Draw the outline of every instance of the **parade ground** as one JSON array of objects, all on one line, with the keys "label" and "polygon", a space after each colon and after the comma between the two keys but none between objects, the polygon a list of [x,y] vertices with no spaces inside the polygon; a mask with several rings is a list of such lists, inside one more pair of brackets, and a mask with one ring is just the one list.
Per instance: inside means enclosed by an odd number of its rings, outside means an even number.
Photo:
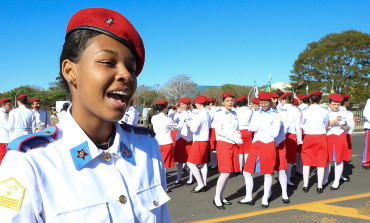
[{"label": "parade ground", "polygon": [[[280,183],[277,180],[276,172],[273,177],[272,194],[270,201],[270,207],[266,209],[261,208],[261,200],[263,193],[263,176],[254,173],[254,189],[253,194],[255,205],[253,206],[237,204],[237,202],[245,197],[245,189],[244,176],[233,174],[230,179],[224,193],[225,198],[230,201],[233,205],[225,205],[226,210],[219,210],[212,204],[212,200],[215,194],[215,188],[219,174],[217,170],[209,170],[207,186],[210,190],[200,193],[191,193],[192,188],[196,187],[196,183],[192,185],[186,186],[187,174],[184,174],[180,186],[172,186],[171,183],[176,179],[176,169],[172,168],[167,171],[167,180],[170,186],[168,188],[173,190],[167,194],[172,198],[168,203],[172,222],[225,222],[229,223],[244,222],[319,222],[326,223],[359,222],[370,222],[370,170],[365,170],[361,165],[361,161],[364,145],[364,134],[358,134],[353,136],[353,156],[351,162],[345,164],[343,175],[350,178],[350,182],[341,182],[339,190],[330,190],[330,186],[334,178],[332,169],[329,179],[330,183],[325,187],[322,194],[317,194],[316,189],[316,172],[314,168],[311,169],[309,188],[309,193],[302,192],[303,180],[301,176],[296,176],[292,182],[299,184],[297,188],[288,188],[288,192],[291,202],[287,204],[282,203]],[[292,175],[294,176],[295,170],[293,167]]]}]

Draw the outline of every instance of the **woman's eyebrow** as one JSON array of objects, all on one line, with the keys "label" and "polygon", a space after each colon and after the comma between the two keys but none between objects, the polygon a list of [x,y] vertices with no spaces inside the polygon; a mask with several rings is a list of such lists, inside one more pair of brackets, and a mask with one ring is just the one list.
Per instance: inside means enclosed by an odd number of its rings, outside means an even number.
[{"label": "woman's eyebrow", "polygon": [[118,54],[114,51],[107,49],[101,49],[103,50],[99,50],[96,54],[103,52],[104,52],[115,55],[116,56],[118,56]]}]

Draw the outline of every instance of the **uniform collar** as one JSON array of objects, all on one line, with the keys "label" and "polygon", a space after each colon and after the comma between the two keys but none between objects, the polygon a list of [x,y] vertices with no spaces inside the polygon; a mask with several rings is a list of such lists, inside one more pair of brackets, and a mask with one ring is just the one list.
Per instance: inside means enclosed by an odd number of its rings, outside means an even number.
[{"label": "uniform collar", "polygon": [[[90,162],[95,159],[103,153],[103,151],[97,148],[97,147],[85,133],[77,123],[72,116],[69,108],[63,117],[62,121],[57,126],[62,130],[62,134],[61,143],[66,149],[70,150],[71,161],[71,165],[74,165],[77,170],[80,170]],[[113,143],[110,147],[108,152],[113,155],[122,156],[123,151],[123,147],[127,147],[127,138],[125,134],[122,130],[119,124],[116,121],[115,125],[116,131],[115,139]]]},{"label": "uniform collar", "polygon": [[260,113],[265,113],[270,114],[272,110],[271,106],[270,109],[268,111],[264,112],[263,109],[260,109]]}]

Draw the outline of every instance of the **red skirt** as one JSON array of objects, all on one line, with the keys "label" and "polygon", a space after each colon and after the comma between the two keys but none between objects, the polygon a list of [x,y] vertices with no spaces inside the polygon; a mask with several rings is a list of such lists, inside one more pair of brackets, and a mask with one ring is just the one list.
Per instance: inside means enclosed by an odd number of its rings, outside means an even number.
[{"label": "red skirt", "polygon": [[173,147],[172,144],[167,144],[165,145],[160,145],[160,147],[161,153],[165,168],[169,168],[174,167],[174,155],[172,147]]},{"label": "red skirt", "polygon": [[297,141],[296,134],[292,134],[288,133],[286,135],[286,141],[285,139],[286,145],[286,155],[287,163],[296,163],[296,161],[298,146]]},{"label": "red skirt", "polygon": [[7,151],[7,144],[5,143],[0,143],[0,165]]},{"label": "red skirt", "polygon": [[192,142],[192,141],[189,142],[184,139],[180,137],[176,142],[176,144],[174,154],[174,161],[180,163],[186,163],[188,159],[188,156],[191,150]]},{"label": "red skirt", "polygon": [[[297,151],[299,153],[301,153],[302,148],[302,144],[300,144],[299,146],[298,144]],[[304,140],[304,139],[305,133],[304,135],[304,130],[302,130],[302,140]]]},{"label": "red skirt", "polygon": [[282,170],[286,170],[287,168],[286,148],[285,140],[284,141],[280,143],[278,147],[276,149],[276,160],[274,170],[278,170],[278,171]]},{"label": "red skirt", "polygon": [[347,140],[347,149],[348,147],[347,152],[347,159],[350,160],[352,156],[352,135],[350,134],[346,134]]},{"label": "red skirt", "polygon": [[217,141],[217,148],[216,146],[217,153],[218,165],[218,169],[220,173],[224,173],[239,172],[240,170],[239,161],[239,157],[238,146],[224,141]]},{"label": "red skirt", "polygon": [[188,159],[187,161],[194,164],[203,164],[208,162],[208,157],[210,149],[210,145],[209,141],[194,141],[192,144],[191,150],[189,154]]},{"label": "red skirt", "polygon": [[172,132],[170,132],[173,143],[173,147],[175,147],[176,143],[176,138],[178,131],[172,130],[170,131]]},{"label": "red skirt", "polygon": [[328,158],[329,162],[336,162],[349,161],[348,156],[347,137],[345,132],[343,132],[343,133],[338,136],[339,135],[332,134],[327,136],[328,144],[328,151],[329,155]]},{"label": "red skirt", "polygon": [[216,137],[216,133],[214,128],[211,128],[210,131],[209,136],[210,134],[210,142],[209,140],[210,144],[210,149],[216,149],[216,143],[217,145]]},{"label": "red skirt", "polygon": [[247,130],[249,129],[245,129],[243,130],[239,130],[241,134],[241,139],[243,140],[243,144],[239,145],[239,154],[248,154],[252,144],[252,139],[253,141],[252,134]]},{"label": "red skirt", "polygon": [[275,146],[275,142],[271,142],[266,144],[260,141],[257,141],[253,143],[249,154],[247,158],[246,163],[243,170],[252,174],[255,173],[266,174],[270,174],[272,175],[274,170],[276,159],[276,155],[277,155]]},{"label": "red skirt", "polygon": [[304,166],[325,167],[326,167],[328,160],[327,139],[327,138],[325,134],[317,135],[308,135],[306,134],[303,142],[301,154],[302,162]]}]

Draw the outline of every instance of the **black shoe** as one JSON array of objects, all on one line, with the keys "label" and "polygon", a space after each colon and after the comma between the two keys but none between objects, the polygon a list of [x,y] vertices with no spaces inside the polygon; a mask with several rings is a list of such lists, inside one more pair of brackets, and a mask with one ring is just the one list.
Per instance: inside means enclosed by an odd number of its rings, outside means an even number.
[{"label": "black shoe", "polygon": [[224,205],[231,205],[233,204],[225,199],[223,199],[222,202]]},{"label": "black shoe", "polygon": [[239,201],[237,202],[238,204],[247,205],[253,206],[254,204],[253,200],[245,202]]},{"label": "black shoe", "polygon": [[193,182],[188,183],[190,182],[186,182],[186,184],[184,185],[188,186],[194,184],[194,180]]},{"label": "black shoe", "polygon": [[323,190],[323,188],[317,188],[317,192],[318,194],[322,194]]},{"label": "black shoe", "polygon": [[348,178],[341,178],[340,181],[343,182],[350,182],[350,179]]},{"label": "black shoe", "polygon": [[215,202],[215,200],[213,200],[214,207],[215,205],[218,209],[222,210],[226,209],[225,208],[223,204],[220,206],[218,206]]},{"label": "black shoe", "polygon": [[262,204],[261,207],[264,208],[268,208],[269,206],[269,204],[266,205]]},{"label": "black shoe", "polygon": [[287,184],[287,186],[293,188],[297,188],[297,186],[293,184],[291,185],[292,184]]},{"label": "black shoe", "polygon": [[297,176],[301,176],[302,178],[303,175],[301,173],[297,172],[294,174]]},{"label": "black shoe", "polygon": [[340,186],[336,187],[331,186],[330,189],[331,190],[338,190]]},{"label": "black shoe", "polygon": [[282,199],[282,202],[285,203],[290,203],[290,199],[289,198],[287,199]]},{"label": "black shoe", "polygon": [[195,193],[206,192],[207,191],[207,187],[205,186],[201,188],[202,189],[196,190],[195,189],[194,187],[193,190],[190,192]]},{"label": "black shoe", "polygon": [[370,166],[363,166],[364,169],[369,170],[370,170]]},{"label": "black shoe", "polygon": [[306,193],[310,192],[309,191],[308,187],[303,187],[302,190]]},{"label": "black shoe", "polygon": [[172,185],[176,185],[174,186],[180,185],[181,181],[175,181],[175,183],[174,181]]},{"label": "black shoe", "polygon": [[324,183],[326,184],[322,184],[323,188],[324,187],[328,186],[329,182]]},{"label": "black shoe", "polygon": [[173,191],[171,189],[167,189],[167,193],[169,193]]}]

